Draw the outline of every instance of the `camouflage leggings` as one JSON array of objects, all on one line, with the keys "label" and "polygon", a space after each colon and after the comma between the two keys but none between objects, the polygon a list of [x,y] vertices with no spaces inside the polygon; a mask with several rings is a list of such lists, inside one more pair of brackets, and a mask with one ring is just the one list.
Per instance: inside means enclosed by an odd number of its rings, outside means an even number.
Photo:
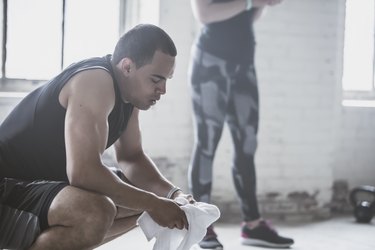
[{"label": "camouflage leggings", "polygon": [[189,75],[192,91],[192,97],[194,116],[195,141],[193,153],[189,169],[189,188],[197,201],[210,202],[212,185],[212,167],[216,149],[221,137],[223,127],[225,120],[229,126],[234,145],[234,156],[232,170],[232,174],[236,190],[240,199],[244,222],[260,218],[256,195],[256,177],[254,161],[254,156],[257,145],[257,136],[259,114],[257,81],[254,66],[248,64],[244,65],[231,63],[194,47],[193,52],[193,59],[190,66]]}]

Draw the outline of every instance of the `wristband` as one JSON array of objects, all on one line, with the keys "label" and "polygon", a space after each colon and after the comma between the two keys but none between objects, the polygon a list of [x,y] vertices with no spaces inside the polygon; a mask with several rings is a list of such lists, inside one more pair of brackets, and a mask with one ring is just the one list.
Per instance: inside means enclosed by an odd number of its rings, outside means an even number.
[{"label": "wristband", "polygon": [[246,10],[250,10],[252,7],[252,0],[246,0]]},{"label": "wristband", "polygon": [[171,199],[172,199],[173,196],[175,192],[180,191],[182,190],[180,188],[175,186],[175,187],[172,188],[168,193],[166,197],[166,198]]}]

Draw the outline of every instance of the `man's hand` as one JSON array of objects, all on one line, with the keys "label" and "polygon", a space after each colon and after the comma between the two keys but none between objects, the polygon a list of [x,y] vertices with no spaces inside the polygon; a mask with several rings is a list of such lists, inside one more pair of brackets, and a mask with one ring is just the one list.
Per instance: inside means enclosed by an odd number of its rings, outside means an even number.
[{"label": "man's hand", "polygon": [[185,213],[175,201],[165,198],[157,197],[151,209],[147,211],[155,222],[161,226],[170,228],[171,229],[176,228],[180,229],[180,230],[184,228],[188,229],[188,223],[187,218]]},{"label": "man's hand", "polygon": [[181,191],[178,191],[174,193],[172,197],[173,200],[177,198],[178,197],[180,197],[185,199],[189,202],[187,203],[194,204],[196,202],[192,195],[190,194],[186,194]]}]

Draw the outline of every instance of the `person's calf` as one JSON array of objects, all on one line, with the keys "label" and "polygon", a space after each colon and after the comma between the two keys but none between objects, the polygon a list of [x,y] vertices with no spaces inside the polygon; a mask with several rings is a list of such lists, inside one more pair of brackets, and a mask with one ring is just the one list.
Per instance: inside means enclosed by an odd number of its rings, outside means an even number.
[{"label": "person's calf", "polygon": [[137,227],[137,221],[140,215],[133,215],[135,216],[120,218],[115,220],[107,234],[104,240],[100,245],[104,244],[117,238],[128,232],[134,228]]}]

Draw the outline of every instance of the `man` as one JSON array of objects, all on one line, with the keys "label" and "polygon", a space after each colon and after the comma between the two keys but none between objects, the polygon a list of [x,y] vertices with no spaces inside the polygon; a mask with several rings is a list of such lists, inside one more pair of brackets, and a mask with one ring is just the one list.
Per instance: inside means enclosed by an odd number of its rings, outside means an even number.
[{"label": "man", "polygon": [[[212,183],[212,170],[216,149],[220,139],[224,123],[228,124],[232,137],[234,152],[232,174],[238,197],[241,205],[242,215],[241,242],[246,245],[260,245],[268,247],[288,247],[294,243],[293,239],[280,236],[261,216],[259,212],[256,194],[256,186],[255,155],[257,144],[257,137],[259,114],[258,86],[255,67],[255,44],[254,23],[260,16],[264,7],[279,4],[282,0],[191,0],[192,9],[195,17],[202,24],[202,28],[198,35],[192,50],[191,61],[191,68],[189,78],[192,88],[192,97],[195,126],[195,142],[189,170],[189,186],[195,199],[205,202],[210,202]],[[200,246],[205,249],[224,249],[219,240],[211,225]]]},{"label": "man", "polygon": [[[170,182],[164,178],[150,158],[143,152],[138,117],[139,110],[147,110],[159,100],[166,92],[166,80],[172,77],[175,63],[176,49],[172,39],[161,29],[152,25],[138,25],[121,37],[116,46],[113,54],[100,58],[92,58],[71,65],[57,76],[25,97],[0,126],[0,219],[1,225],[0,248],[61,249],[91,249],[123,234],[135,227],[137,219],[142,212],[147,211],[158,224],[165,227],[182,229],[188,227],[186,215],[173,198],[179,195],[192,200],[191,196],[184,194]],[[118,164],[122,171],[110,171],[101,161],[102,153],[113,143]]]}]

